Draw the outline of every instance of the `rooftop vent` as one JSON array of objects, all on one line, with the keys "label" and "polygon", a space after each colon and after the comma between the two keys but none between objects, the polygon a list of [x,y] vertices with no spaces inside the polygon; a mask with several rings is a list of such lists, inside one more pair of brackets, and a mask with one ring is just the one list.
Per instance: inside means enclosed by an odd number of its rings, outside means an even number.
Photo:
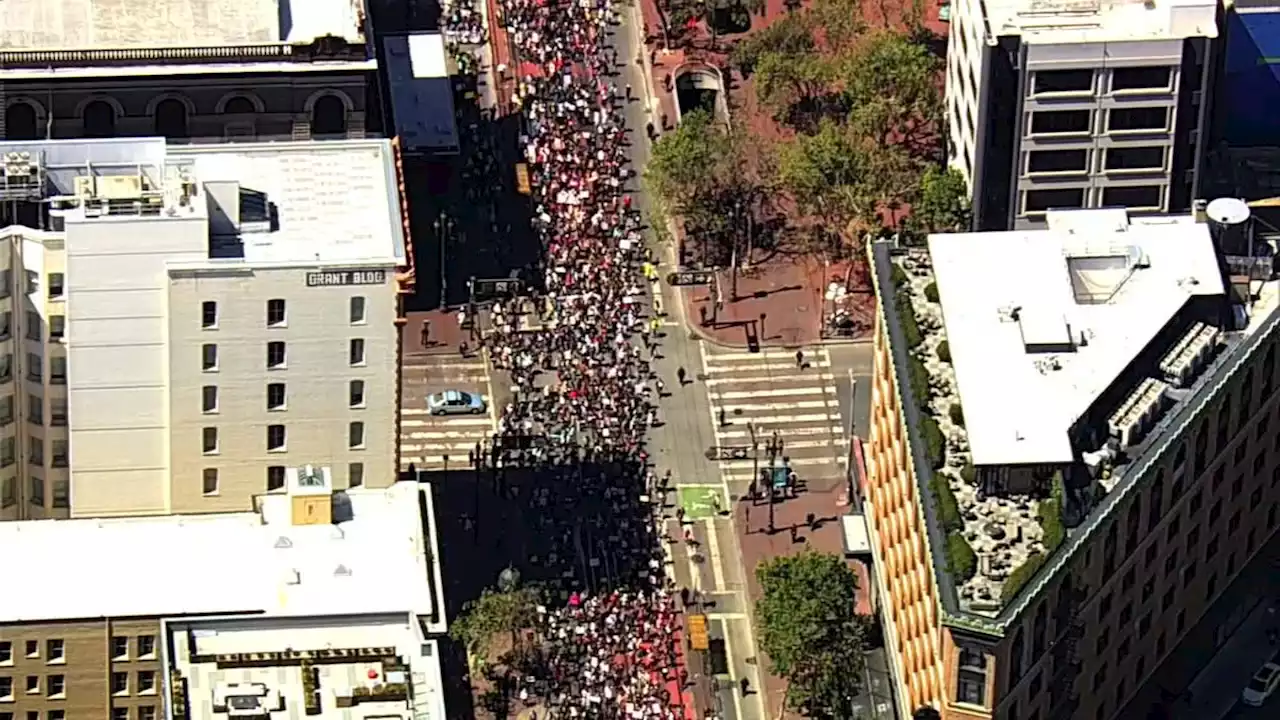
[{"label": "rooftop vent", "polygon": [[287,536],[279,536],[274,545],[274,549],[289,549],[293,547],[292,541]]},{"label": "rooftop vent", "polygon": [[1084,305],[1105,304],[1112,300],[1137,269],[1150,267],[1150,261],[1139,247],[1119,247],[1100,252],[1072,252],[1066,258],[1067,270],[1076,303]]},{"label": "rooftop vent", "polygon": [[335,569],[333,573],[335,577],[350,577],[352,574],[351,570],[343,564],[339,564]]}]

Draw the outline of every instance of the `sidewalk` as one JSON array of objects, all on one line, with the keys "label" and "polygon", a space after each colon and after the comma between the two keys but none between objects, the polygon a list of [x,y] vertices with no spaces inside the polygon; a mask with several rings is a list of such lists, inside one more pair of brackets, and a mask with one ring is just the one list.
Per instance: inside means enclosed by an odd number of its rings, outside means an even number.
[{"label": "sidewalk", "polygon": [[[733,300],[730,275],[726,270],[719,273],[721,309],[715,310],[716,289],[714,285],[682,288],[681,293],[689,326],[706,340],[723,346],[742,347],[760,345],[803,346],[822,341],[821,324],[832,306],[823,296],[827,285],[832,282],[844,283],[848,269],[847,262],[824,267],[820,262],[787,261],[755,267],[752,271],[740,273],[737,285],[737,299]],[[865,327],[871,327],[874,310],[874,297],[868,292],[858,310]]]},{"label": "sidewalk", "polygon": [[[470,330],[459,327],[459,313],[450,311],[435,310],[427,312],[406,312],[406,321],[402,337],[403,353],[405,357],[457,353],[461,343],[465,341],[474,350],[477,344],[471,340]],[[429,331],[426,338],[427,342],[423,343],[423,323],[429,324]]]}]

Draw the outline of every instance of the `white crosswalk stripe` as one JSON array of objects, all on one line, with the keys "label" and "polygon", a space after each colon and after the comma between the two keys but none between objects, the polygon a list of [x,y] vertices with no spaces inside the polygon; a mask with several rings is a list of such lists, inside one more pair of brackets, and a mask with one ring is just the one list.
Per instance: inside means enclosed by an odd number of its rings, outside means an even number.
[{"label": "white crosswalk stripe", "polygon": [[718,446],[751,446],[754,440],[760,454],[758,460],[747,458],[719,462],[722,477],[730,481],[750,481],[757,468],[766,468],[769,462],[766,447],[775,433],[782,443],[782,456],[786,457],[800,479],[841,477],[845,474],[849,447],[830,358],[825,347],[804,348],[804,368],[797,367],[795,350],[765,349],[758,353],[725,350],[702,343],[703,375],[701,379],[710,398]]},{"label": "white crosswalk stripe", "polygon": [[[403,367],[403,406],[401,410],[401,431],[400,435],[401,469],[406,471],[410,465],[425,471],[462,470],[469,467],[469,456],[478,442],[486,447],[496,428],[487,363],[482,357],[442,356],[418,358]],[[433,416],[426,405],[426,395],[448,389],[478,393],[490,399],[484,414]]]}]

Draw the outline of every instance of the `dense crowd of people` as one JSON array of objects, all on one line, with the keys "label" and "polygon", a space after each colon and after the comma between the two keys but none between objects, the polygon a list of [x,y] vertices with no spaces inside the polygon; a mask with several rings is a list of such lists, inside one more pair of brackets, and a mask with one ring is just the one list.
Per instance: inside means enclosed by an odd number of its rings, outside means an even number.
[{"label": "dense crowd of people", "polygon": [[525,70],[517,72],[512,102],[525,119],[520,148],[529,169],[534,230],[542,244],[544,278],[538,290],[493,305],[485,343],[494,367],[510,380],[510,401],[501,408],[498,437],[504,448],[520,448],[520,457],[566,477],[573,496],[556,498],[549,486],[534,490],[538,520],[562,557],[597,557],[583,545],[607,545],[603,567],[581,560],[566,591],[539,610],[539,663],[520,692],[527,704],[542,704],[553,717],[669,720],[684,716],[676,644],[679,613],[664,567],[650,492],[660,491],[647,461],[645,435],[655,420],[662,383],[651,368],[654,352],[648,288],[637,265],[646,259],[638,214],[626,190],[635,173],[628,166],[628,133],[620,108],[631,93],[616,86],[618,55],[609,42],[610,25],[616,18],[609,0],[503,0],[502,19]]}]

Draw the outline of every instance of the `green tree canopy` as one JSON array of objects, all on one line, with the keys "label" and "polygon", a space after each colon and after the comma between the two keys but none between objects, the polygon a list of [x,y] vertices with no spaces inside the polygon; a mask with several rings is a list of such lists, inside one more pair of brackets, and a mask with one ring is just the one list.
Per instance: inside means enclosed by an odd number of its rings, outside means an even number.
[{"label": "green tree canopy", "polygon": [[810,54],[815,50],[816,45],[809,15],[805,13],[788,13],[770,25],[751,34],[736,43],[731,51],[730,58],[732,63],[746,73],[752,73],[762,56],[767,53],[774,53],[786,57],[798,57]]},{"label": "green tree canopy", "polygon": [[707,111],[697,110],[682,117],[675,130],[664,135],[654,144],[644,175],[647,188],[657,195],[663,207],[685,218],[688,223],[702,230],[721,230],[727,221],[725,207],[751,187],[744,161],[742,137],[712,119]]},{"label": "green tree canopy", "polygon": [[762,562],[755,571],[762,593],[755,605],[761,647],[770,659],[773,671],[788,681],[787,700],[792,708],[804,710],[812,716],[843,716],[847,714],[848,703],[857,690],[864,665],[865,624],[856,614],[857,577],[843,559],[835,555],[807,550],[797,555],[775,557]]},{"label": "green tree canopy", "polygon": [[969,230],[971,217],[967,186],[961,173],[953,168],[942,169],[931,165],[922,176],[919,191],[914,199],[907,227],[920,234],[943,232],[963,232]]},{"label": "green tree canopy", "polygon": [[915,145],[922,140],[922,135],[933,131],[940,113],[941,103],[937,82],[941,66],[929,49],[903,33],[888,31],[868,36],[835,61],[838,67],[836,72],[850,108],[848,122],[861,132],[884,143]]},{"label": "green tree canopy", "polygon": [[489,654],[494,638],[503,633],[509,633],[513,647],[518,646],[519,632],[531,628],[535,616],[539,597],[534,589],[527,587],[518,587],[504,591],[486,589],[478,599],[467,603],[462,613],[454,622],[450,632],[451,637],[462,644],[473,659],[486,660]]}]

